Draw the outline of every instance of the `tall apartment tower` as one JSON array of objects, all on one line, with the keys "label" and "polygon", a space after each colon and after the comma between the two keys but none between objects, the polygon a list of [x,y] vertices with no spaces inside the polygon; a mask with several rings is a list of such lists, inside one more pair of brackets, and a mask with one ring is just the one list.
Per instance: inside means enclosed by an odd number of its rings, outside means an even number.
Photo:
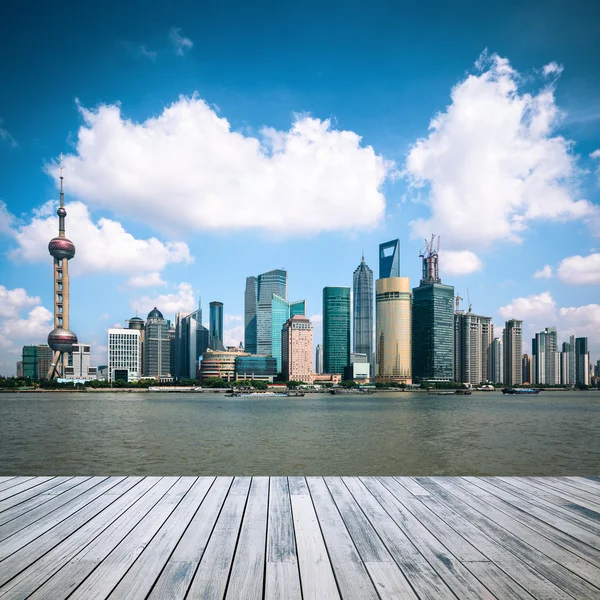
[{"label": "tall apartment tower", "polygon": [[588,337],[582,337],[580,338],[576,338],[575,343],[575,353],[576,375],[576,385],[590,385],[590,359],[588,349]]},{"label": "tall apartment tower", "polygon": [[302,315],[293,315],[284,325],[282,331],[282,372],[285,379],[289,381],[301,381],[307,383],[312,383],[313,379],[313,363],[312,359],[313,349],[313,328],[309,319]]},{"label": "tall apartment tower", "polygon": [[158,378],[170,376],[170,344],[167,331],[168,329],[167,324],[161,312],[155,307],[148,315],[145,327],[144,354],[144,367],[143,371],[145,376]]},{"label": "tall apartment tower", "polygon": [[547,328],[542,332],[537,333],[532,340],[532,384],[540,384],[555,385],[560,383],[560,355],[558,351],[558,341],[556,327]]},{"label": "tall apartment tower", "polygon": [[520,320],[513,319],[506,321],[503,336],[504,360],[504,384],[510,386],[515,385],[519,385],[523,383],[522,372],[522,326],[523,322]]},{"label": "tall apartment tower", "polygon": [[458,382],[467,383],[478,385],[482,382],[489,381],[492,370],[492,357],[493,325],[490,318],[463,311],[457,311],[454,316],[454,380]]},{"label": "tall apartment tower", "polygon": [[522,382],[529,384],[531,383],[531,363],[532,365],[531,357],[527,354],[523,354],[522,359]]},{"label": "tall apartment tower", "polygon": [[323,374],[323,344],[317,344],[316,348],[315,357],[315,372],[318,374]]},{"label": "tall apartment tower", "polygon": [[491,362],[491,371],[489,379],[493,384],[502,383],[504,374],[503,369],[503,346],[502,341],[498,338],[494,338],[490,348]]},{"label": "tall apartment tower", "polygon": [[373,352],[373,331],[374,307],[373,272],[367,265],[363,256],[359,265],[353,275],[353,352],[358,353],[365,354],[370,358]]},{"label": "tall apartment tower", "polygon": [[202,323],[202,308],[199,300],[198,308],[194,311],[188,314],[182,312],[176,313],[175,324],[175,372],[172,374],[179,379],[196,379],[198,376],[198,370],[200,357],[205,353],[209,346],[209,330]]},{"label": "tall apartment tower", "polygon": [[48,334],[48,345],[54,352],[52,361],[47,372],[47,379],[53,379],[64,375],[64,366],[68,365],[74,344],[78,341],[75,333],[69,329],[70,301],[70,282],[68,266],[68,261],[75,257],[75,246],[72,241],[67,238],[65,232],[65,222],[67,214],[64,203],[62,159],[61,153],[60,176],[60,200],[57,214],[59,218],[59,235],[50,240],[48,247],[49,252],[54,260],[54,282],[53,286],[54,292],[54,329]]},{"label": "tall apartment tower", "polygon": [[224,351],[225,347],[223,341],[223,302],[213,301],[209,303],[209,346],[212,350],[219,351]]},{"label": "tall apartment tower", "polygon": [[323,292],[323,372],[330,374],[343,374],[345,367],[350,363],[350,287],[324,287]]},{"label": "tall apartment tower", "polygon": [[426,241],[426,245],[420,254],[423,262],[420,286],[412,289],[412,374],[414,378],[425,380],[451,380],[453,376],[453,317],[454,287],[442,284],[439,274],[438,254],[439,250],[439,237],[436,245],[434,236],[430,242]]},{"label": "tall apartment tower", "polygon": [[277,370],[278,374],[282,372],[282,330],[286,322],[292,317],[297,315],[301,316],[305,316],[306,310],[306,304],[305,300],[290,302],[276,294],[272,294],[271,309],[271,345],[272,351],[270,355],[276,358]]}]

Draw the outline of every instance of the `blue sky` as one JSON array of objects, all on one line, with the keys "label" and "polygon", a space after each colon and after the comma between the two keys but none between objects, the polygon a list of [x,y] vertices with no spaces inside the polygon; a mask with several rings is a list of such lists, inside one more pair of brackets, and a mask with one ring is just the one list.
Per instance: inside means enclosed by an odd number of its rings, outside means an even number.
[{"label": "blue sky", "polygon": [[78,247],[72,264],[71,325],[82,341],[92,342],[101,363],[106,328],[158,303],[167,318],[201,297],[207,318],[209,300],[224,301],[229,341],[240,340],[245,276],[278,267],[289,270],[289,299],[306,298],[309,316],[321,314],[321,289],[327,285],[350,285],[362,252],[377,277],[377,244],[400,237],[402,272],[418,285],[422,238],[434,233],[442,236],[441,276],[465,297],[468,287],[475,312],[493,316],[498,329],[511,316],[525,319],[527,336],[546,326],[557,325],[561,342],[571,333],[589,336],[595,361],[600,355],[600,151],[600,78],[596,57],[600,55],[600,8],[596,2],[506,2],[493,8],[476,2],[424,4],[410,7],[390,2],[285,5],[281,3],[219,4],[149,2],[85,6],[67,2],[60,7],[14,8],[12,20],[0,22],[0,76],[4,93],[0,95],[0,227],[1,276],[0,373],[12,374],[21,344],[45,341],[52,298],[51,260],[45,247],[57,224],[50,201],[58,200],[56,162],[64,153],[68,235]]}]

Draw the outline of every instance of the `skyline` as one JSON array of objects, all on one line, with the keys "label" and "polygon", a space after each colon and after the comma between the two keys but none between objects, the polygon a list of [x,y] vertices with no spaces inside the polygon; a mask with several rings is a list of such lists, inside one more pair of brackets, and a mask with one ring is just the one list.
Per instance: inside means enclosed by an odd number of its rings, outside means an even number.
[{"label": "skyline", "polygon": [[[525,353],[535,332],[555,326],[561,340],[587,335],[594,358],[600,353],[600,255],[597,235],[600,230],[600,115],[592,111],[600,86],[600,77],[585,57],[600,45],[580,8],[568,9],[563,28],[556,16],[521,13],[523,27],[535,17],[538,27],[529,46],[508,39],[506,21],[485,27],[471,40],[453,44],[445,56],[417,55],[411,67],[404,56],[408,47],[384,27],[381,42],[375,42],[373,21],[360,28],[355,8],[341,18],[339,36],[347,57],[325,43],[325,31],[315,31],[317,53],[298,43],[308,55],[291,57],[296,80],[263,45],[249,47],[247,60],[234,53],[206,56],[205,36],[190,7],[168,15],[168,19],[134,27],[127,12],[121,25],[108,27],[101,43],[84,42],[89,25],[40,59],[30,78],[49,83],[39,72],[61,53],[60,86],[42,85],[47,102],[37,109],[37,92],[21,74],[34,65],[32,52],[15,52],[14,64],[0,66],[0,74],[15,93],[0,102],[0,213],[0,251],[4,257],[0,286],[0,374],[12,374],[22,344],[43,342],[51,328],[51,271],[47,251],[48,240],[55,235],[59,153],[65,153],[65,206],[69,214],[69,235],[78,249],[71,271],[71,325],[82,342],[91,344],[97,365],[106,345],[106,329],[156,305],[171,320],[177,310],[195,310],[199,298],[224,302],[224,344],[236,345],[243,340],[245,279],[250,275],[285,267],[289,274],[289,298],[306,298],[315,344],[321,342],[321,290],[329,285],[349,287],[363,251],[367,265],[376,270],[378,244],[400,237],[400,272],[418,286],[422,238],[441,235],[440,275],[464,298],[468,288],[475,314],[492,316],[497,338],[506,319],[523,319]],[[371,46],[361,59],[342,37],[352,26],[365,33]],[[418,10],[408,13],[404,24],[379,5],[376,22],[388,17],[404,31],[423,20]],[[103,61],[107,68],[91,79],[80,66],[85,57]],[[236,64],[254,58],[261,64],[244,76]],[[11,31],[3,30],[2,49],[20,43]],[[49,39],[37,21],[31,26],[40,44]],[[551,46],[544,41],[540,29],[557,34]],[[75,40],[81,43],[81,58],[72,57]],[[283,44],[283,57],[293,56],[292,46]],[[577,24],[580,40],[567,33]],[[429,52],[442,51],[443,38]],[[389,70],[394,58],[402,69]]]}]

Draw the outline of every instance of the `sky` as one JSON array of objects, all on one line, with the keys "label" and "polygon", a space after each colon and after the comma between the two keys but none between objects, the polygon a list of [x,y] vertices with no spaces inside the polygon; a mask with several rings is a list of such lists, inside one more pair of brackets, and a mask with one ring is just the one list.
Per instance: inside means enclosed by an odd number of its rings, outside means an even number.
[{"label": "sky", "polygon": [[588,336],[594,362],[600,358],[600,74],[600,3],[588,1],[418,3],[372,2],[237,3],[149,2],[38,5],[35,11],[15,4],[11,20],[0,21],[0,198],[0,374],[13,375],[23,344],[44,343],[52,325],[52,262],[46,244],[57,233],[58,161],[63,153],[67,233],[78,251],[71,263],[71,326],[81,341],[92,344],[95,365],[106,363],[106,329],[157,307],[170,319],[179,310],[193,310],[201,297],[205,322],[212,299],[224,302],[226,344],[243,341],[244,278],[277,268],[287,269],[289,300],[306,299],[317,342],[321,341],[322,289],[326,286],[349,286],[362,255],[378,277],[378,244],[399,237],[402,274],[419,283],[424,238],[441,235],[440,269],[443,283],[451,284],[475,313],[493,317],[497,336],[508,318],[524,319],[526,352],[534,332],[556,325],[561,343],[571,335]]}]

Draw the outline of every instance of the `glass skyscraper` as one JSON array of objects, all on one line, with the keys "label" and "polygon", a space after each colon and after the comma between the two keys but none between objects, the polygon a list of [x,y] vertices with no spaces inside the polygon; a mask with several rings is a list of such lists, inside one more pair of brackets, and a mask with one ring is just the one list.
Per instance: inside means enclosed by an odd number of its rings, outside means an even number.
[{"label": "glass skyscraper", "polygon": [[214,301],[209,303],[209,347],[213,350],[220,351],[224,351],[225,347],[223,341],[223,303],[216,301]]},{"label": "glass skyscraper", "polygon": [[575,343],[576,382],[577,385],[590,385],[589,368],[588,337],[582,337],[580,338],[576,338]]},{"label": "glass skyscraper", "polygon": [[144,348],[143,356],[144,362],[144,375],[151,377],[158,377],[170,375],[170,343],[167,332],[168,326],[161,312],[155,307],[148,315],[145,327]]},{"label": "glass skyscraper", "polygon": [[379,245],[379,279],[395,277],[400,277],[400,249],[399,238]]},{"label": "glass skyscraper", "polygon": [[284,325],[290,317],[297,315],[305,316],[305,301],[289,302],[276,294],[272,294],[271,323],[272,328],[271,333],[271,356],[275,357],[277,361],[277,372],[282,372],[282,330]]},{"label": "glass skyscraper", "polygon": [[[259,275],[256,279],[256,354],[272,355],[272,299],[274,294],[287,301],[287,272],[284,270],[274,270]],[[246,304],[246,319],[252,320],[248,310],[249,306]],[[248,302],[248,281],[247,283],[246,303]]]},{"label": "glass skyscraper", "polygon": [[199,302],[198,309],[186,315],[182,312],[176,313],[175,324],[175,371],[173,375],[180,379],[196,379],[198,375],[199,358],[202,356],[209,346],[209,330],[202,325],[202,310]]},{"label": "glass skyscraper", "polygon": [[373,280],[373,272],[366,264],[363,256],[360,264],[354,272],[353,279],[353,353],[366,354],[370,363],[373,352],[373,319],[374,315],[373,306],[374,299]]},{"label": "glass skyscraper", "polygon": [[323,292],[323,372],[330,374],[343,374],[344,368],[350,364],[350,287],[324,287]]},{"label": "glass skyscraper", "polygon": [[257,354],[257,297],[258,281],[256,276],[251,276],[246,278],[245,297],[245,307],[244,312],[245,316],[244,325],[244,342],[245,350],[252,354]]}]

